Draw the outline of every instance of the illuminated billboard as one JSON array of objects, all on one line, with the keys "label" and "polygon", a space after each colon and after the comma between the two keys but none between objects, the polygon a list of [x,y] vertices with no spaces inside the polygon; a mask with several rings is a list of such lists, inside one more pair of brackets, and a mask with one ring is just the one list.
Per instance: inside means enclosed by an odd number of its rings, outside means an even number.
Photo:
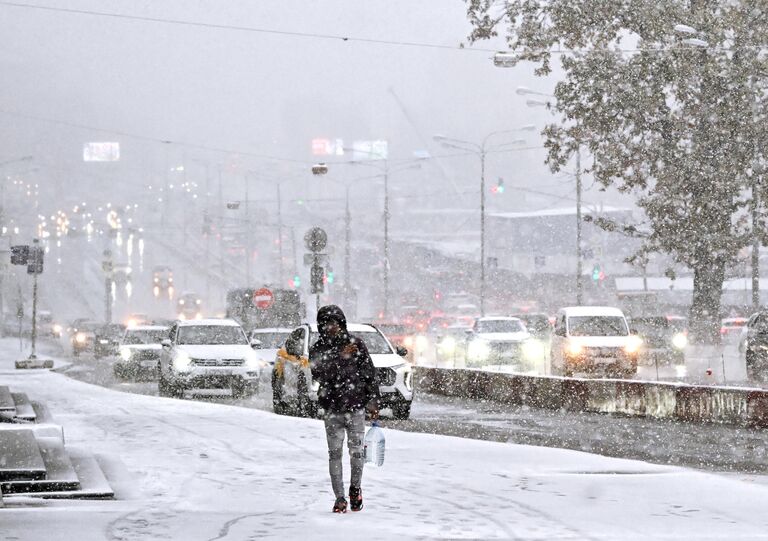
[{"label": "illuminated billboard", "polygon": [[84,144],[83,149],[83,160],[86,162],[112,162],[119,161],[120,157],[120,150],[118,142],[89,142]]},{"label": "illuminated billboard", "polygon": [[328,156],[333,155],[340,156],[344,156],[344,144],[342,139],[314,138],[311,143],[312,153],[315,156]]},{"label": "illuminated billboard", "polygon": [[388,142],[385,140],[372,140],[370,141],[355,141],[353,144],[353,160],[357,160],[361,161],[366,160],[382,160],[388,158]]}]

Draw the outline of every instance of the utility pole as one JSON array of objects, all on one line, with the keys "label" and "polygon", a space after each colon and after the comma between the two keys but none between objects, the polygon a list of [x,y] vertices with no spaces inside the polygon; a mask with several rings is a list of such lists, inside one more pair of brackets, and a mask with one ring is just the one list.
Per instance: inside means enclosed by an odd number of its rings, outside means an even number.
[{"label": "utility pole", "polygon": [[113,268],[112,253],[110,249],[105,249],[103,253],[104,258],[102,264],[102,268],[105,274],[105,323],[110,324],[112,320],[112,274]]},{"label": "utility pole", "polygon": [[486,277],[485,244],[486,246],[485,235],[485,214],[486,210],[485,178],[485,163],[486,153],[484,145],[480,153],[481,168],[480,183],[480,270],[481,274],[480,279],[480,313],[481,317],[485,316]]},{"label": "utility pole", "polygon": [[249,191],[248,172],[245,175],[245,199],[246,231],[246,284],[248,288],[251,283],[251,261],[252,243],[251,219],[249,203]]},{"label": "utility pole", "polygon": [[758,311],[760,307],[760,285],[759,281],[760,275],[759,261],[760,241],[758,233],[759,229],[759,206],[758,175],[754,174],[752,180],[752,193],[751,208],[752,230],[752,244],[751,263],[752,269],[751,276],[752,302],[753,310]]},{"label": "utility pole", "polygon": [[581,166],[581,153],[579,144],[576,150],[576,173],[575,175],[576,181],[576,251],[577,262],[576,269],[576,302],[578,306],[582,305],[583,301],[582,272],[582,189]]},{"label": "utility pole", "polygon": [[351,256],[351,215],[349,202],[350,188],[350,184],[347,182],[345,189],[345,247],[344,270],[344,297],[343,295],[345,310],[349,307],[350,290]]},{"label": "utility pole", "polygon": [[43,257],[42,250],[39,246],[39,239],[33,239],[32,259],[33,275],[33,294],[32,319],[31,342],[31,350],[30,359],[36,359],[37,322],[37,311],[38,289],[38,275],[42,270],[42,259]]},{"label": "utility pole", "polygon": [[389,314],[389,269],[390,265],[389,248],[389,221],[390,217],[389,204],[388,178],[389,174],[388,160],[385,159],[384,164],[384,263],[383,276],[384,294],[383,307],[384,317],[387,318]]},{"label": "utility pole", "polygon": [[285,287],[284,272],[283,232],[282,216],[281,209],[281,187],[280,182],[277,182],[277,204],[278,226],[279,262],[279,279],[280,287]]}]

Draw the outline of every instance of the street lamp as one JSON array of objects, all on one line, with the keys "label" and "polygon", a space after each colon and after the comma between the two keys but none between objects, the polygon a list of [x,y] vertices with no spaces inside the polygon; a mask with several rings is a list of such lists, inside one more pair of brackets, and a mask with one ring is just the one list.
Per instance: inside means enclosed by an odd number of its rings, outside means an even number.
[{"label": "street lamp", "polygon": [[[576,289],[576,304],[580,306],[583,302],[583,293],[582,274],[583,270],[582,251],[582,189],[581,166],[581,145],[579,140],[576,149],[576,171],[575,175],[576,185]],[[526,87],[518,87],[515,92],[519,95],[534,95],[554,98],[554,96],[540,92],[534,91]],[[549,101],[530,99],[526,101],[526,105],[530,107],[544,106],[548,107],[551,105]]]},{"label": "street lamp", "polygon": [[470,152],[476,155],[480,160],[481,169],[480,180],[480,266],[481,273],[480,280],[480,313],[481,317],[485,315],[486,267],[485,254],[485,213],[485,160],[488,152],[500,150],[508,146],[525,143],[522,139],[512,141],[492,148],[488,147],[489,140],[494,136],[502,134],[524,131],[531,131],[537,128],[533,125],[527,125],[516,129],[495,131],[486,135],[480,144],[472,142],[439,135],[432,136],[435,141],[446,147],[458,149]]},{"label": "street lamp", "polygon": [[329,182],[343,185],[345,189],[345,243],[344,266],[343,301],[345,307],[349,307],[349,294],[352,288],[350,283],[351,271],[351,221],[350,198],[350,191],[353,184],[370,179],[380,178],[380,175],[371,175],[373,176],[360,177],[345,181],[329,180]]},{"label": "street lamp", "polygon": [[[383,313],[385,317],[389,314],[389,254],[390,250],[389,245],[389,222],[390,218],[389,203],[389,189],[388,182],[390,174],[407,170],[421,168],[418,162],[426,158],[418,158],[414,161],[405,163],[400,166],[390,168],[388,159],[383,154],[373,151],[364,151],[358,148],[343,148],[344,151],[362,152],[371,155],[383,162],[383,165],[379,165],[374,162],[354,161],[344,163],[351,165],[361,165],[371,167],[380,171],[380,175],[375,175],[369,178],[383,177],[384,191],[384,246],[383,269],[383,290],[384,294],[383,305]],[[324,173],[315,173],[315,169],[313,166],[313,173],[318,174],[323,174],[327,173],[327,166]]]}]

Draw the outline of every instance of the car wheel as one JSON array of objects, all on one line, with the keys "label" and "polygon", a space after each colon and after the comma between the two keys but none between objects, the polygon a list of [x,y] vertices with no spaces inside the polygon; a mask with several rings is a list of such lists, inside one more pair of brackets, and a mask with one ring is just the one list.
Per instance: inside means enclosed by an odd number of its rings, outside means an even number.
[{"label": "car wheel", "polygon": [[283,377],[278,377],[276,373],[273,373],[272,378],[273,408],[273,412],[278,415],[285,415],[289,414],[289,409],[283,399]]},{"label": "car wheel", "polygon": [[232,397],[236,399],[241,399],[247,396],[247,384],[243,381],[234,381],[231,387]]},{"label": "car wheel", "polygon": [[298,402],[297,407],[299,417],[317,418],[318,414],[318,409],[317,405],[309,396],[308,387],[304,373],[299,373],[297,379]]},{"label": "car wheel", "polygon": [[117,364],[113,366],[113,372],[116,379],[121,380],[125,380],[126,376],[124,368],[121,365]]},{"label": "car wheel", "polygon": [[171,392],[168,383],[161,373],[158,382],[158,392],[161,397],[171,397]]},{"label": "car wheel", "polygon": [[393,415],[395,419],[400,420],[408,420],[410,416],[411,408],[411,402],[403,401],[392,406]]}]

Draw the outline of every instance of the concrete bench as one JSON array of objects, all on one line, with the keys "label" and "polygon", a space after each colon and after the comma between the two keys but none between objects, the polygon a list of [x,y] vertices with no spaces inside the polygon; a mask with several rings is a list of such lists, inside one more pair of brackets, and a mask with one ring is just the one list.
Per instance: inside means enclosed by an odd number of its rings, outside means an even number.
[{"label": "concrete bench", "polygon": [[25,429],[0,431],[0,481],[21,480],[40,480],[46,478],[46,467],[33,431]]},{"label": "concrete bench", "polygon": [[25,393],[13,393],[12,391],[11,395],[15,404],[16,413],[15,417],[26,421],[35,422],[37,418],[37,414],[35,412],[29,399]]},{"label": "concrete bench", "polygon": [[8,387],[6,386],[0,386],[0,413],[10,413],[13,417],[16,413],[16,408],[15,403]]},{"label": "concrete bench", "polygon": [[51,438],[43,437],[37,439],[37,444],[45,466],[46,474],[44,479],[21,479],[7,480],[0,482],[0,486],[6,495],[55,492],[62,491],[76,491],[80,489],[80,482],[69,456],[59,438]]}]

